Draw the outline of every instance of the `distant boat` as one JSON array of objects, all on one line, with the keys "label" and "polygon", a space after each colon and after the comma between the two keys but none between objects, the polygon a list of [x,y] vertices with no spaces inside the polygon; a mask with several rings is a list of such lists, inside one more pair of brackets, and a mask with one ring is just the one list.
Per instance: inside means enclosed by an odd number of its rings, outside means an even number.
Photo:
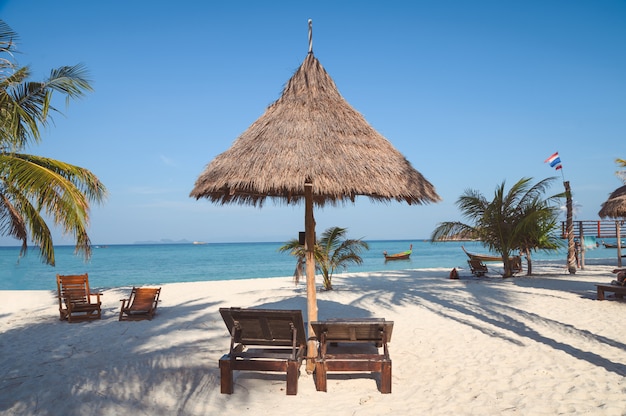
[{"label": "distant boat", "polygon": [[[603,244],[605,248],[617,248],[617,244],[607,243],[603,241],[602,244]],[[621,247],[624,247],[624,242],[621,242]]]},{"label": "distant boat", "polygon": [[385,258],[386,261],[391,260],[405,260],[409,259],[411,254],[412,254],[412,245],[411,243],[409,250],[402,252],[394,254],[387,254],[387,251],[384,251],[383,254]]},{"label": "distant boat", "polygon": [[193,244],[196,245],[204,245],[208,243],[201,241],[200,241],[193,241]]}]

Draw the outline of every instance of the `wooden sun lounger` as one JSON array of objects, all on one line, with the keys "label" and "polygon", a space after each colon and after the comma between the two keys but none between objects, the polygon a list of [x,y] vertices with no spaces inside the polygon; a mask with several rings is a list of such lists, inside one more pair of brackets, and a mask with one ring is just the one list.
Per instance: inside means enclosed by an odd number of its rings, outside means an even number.
[{"label": "wooden sun lounger", "polygon": [[512,273],[517,274],[517,273],[521,273],[523,270],[522,265],[522,261],[520,256],[516,256],[512,257]]},{"label": "wooden sun lounger", "polygon": [[471,259],[467,261],[471,271],[473,275],[477,276],[478,277],[484,276],[488,271],[488,269],[486,265],[480,260],[476,259]]},{"label": "wooden sun lounger", "polygon": [[[348,319],[344,320],[315,321],[310,324],[319,340],[319,352],[315,367],[315,382],[317,391],[327,391],[327,372],[371,372],[380,373],[380,393],[391,393],[392,375],[392,363],[390,358],[387,344],[390,340],[393,328],[393,322],[382,319]],[[382,353],[378,350],[382,347]]]},{"label": "wooden sun lounger", "polygon": [[616,298],[622,299],[626,293],[626,286],[610,285],[596,285],[597,289],[597,300],[605,300],[605,292],[613,292]]},{"label": "wooden sun lounger", "polygon": [[230,352],[222,357],[219,361],[221,380],[221,394],[233,394],[233,370],[282,372],[286,372],[286,395],[297,395],[299,370],[306,353],[306,337],[301,310],[285,310],[221,308],[220,313],[231,335]]},{"label": "wooden sun lounger", "polygon": [[57,274],[57,285],[60,319],[70,322],[74,322],[86,320],[93,320],[101,318],[101,308],[100,293],[91,293],[89,286],[88,273],[80,275],[61,275]]},{"label": "wooden sun lounger", "polygon": [[157,288],[133,287],[130,295],[128,299],[121,299],[122,303],[119,316],[119,321],[128,320],[142,320],[146,319],[151,320],[154,316],[158,305],[161,288]]}]

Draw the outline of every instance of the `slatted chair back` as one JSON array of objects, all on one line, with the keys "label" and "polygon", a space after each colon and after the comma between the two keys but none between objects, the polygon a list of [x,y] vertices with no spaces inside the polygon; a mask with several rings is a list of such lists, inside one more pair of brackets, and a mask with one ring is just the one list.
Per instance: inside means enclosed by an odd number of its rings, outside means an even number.
[{"label": "slatted chair back", "polygon": [[294,334],[296,346],[302,346],[306,344],[306,339],[301,310],[279,310],[257,309],[221,308],[220,312],[228,329],[234,343],[240,343],[245,345],[268,346],[294,346]]},{"label": "slatted chair back", "polygon": [[134,288],[134,295],[132,301],[131,310],[144,311],[149,311],[156,308],[160,292],[160,288]]},{"label": "slatted chair back", "polygon": [[88,273],[79,275],[63,275],[57,274],[57,289],[59,306],[60,318],[62,320],[66,319],[71,322],[76,320],[91,319],[100,319],[101,315],[100,305],[100,293],[90,293]]},{"label": "slatted chair back", "polygon": [[319,338],[323,335],[328,342],[359,342],[380,344],[390,342],[393,329],[393,321],[386,321],[383,319],[365,319],[361,320],[340,320],[318,321],[312,322],[312,328]]},{"label": "slatted chair back", "polygon": [[487,267],[481,260],[477,259],[470,259],[469,258],[468,263],[472,272],[475,276],[481,276],[485,275],[488,271]]},{"label": "slatted chair back", "polygon": [[89,287],[88,274],[84,274],[82,275],[57,275],[57,286],[59,297],[59,302],[62,302],[76,304],[84,304],[89,303],[89,295],[90,291]]},{"label": "slatted chair back", "polygon": [[158,305],[161,288],[133,287],[129,299],[122,299],[122,304],[119,317],[119,321],[126,320],[131,320],[152,319],[156,311]]}]

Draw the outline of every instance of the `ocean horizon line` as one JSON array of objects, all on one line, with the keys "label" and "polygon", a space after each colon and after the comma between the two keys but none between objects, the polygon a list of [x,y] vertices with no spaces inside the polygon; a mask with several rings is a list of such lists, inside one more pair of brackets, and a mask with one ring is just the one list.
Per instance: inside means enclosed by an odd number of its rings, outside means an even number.
[{"label": "ocean horizon line", "polygon": [[[138,241],[130,243],[95,243],[91,244],[91,248],[98,248],[116,246],[139,246],[162,245],[218,245],[231,244],[235,245],[240,244],[284,244],[288,241],[241,241],[219,242],[213,242],[201,240],[169,240],[153,241]],[[380,242],[432,242],[432,240],[428,238],[414,239],[361,239],[362,241],[379,243]],[[0,248],[21,248],[21,245],[4,245],[0,244]],[[70,244],[55,244],[52,246],[61,248],[64,247],[73,247],[76,245]],[[465,241],[476,241],[474,240],[449,240],[447,241],[439,241],[436,243],[443,243]],[[37,249],[36,245],[29,246],[28,249]]]}]

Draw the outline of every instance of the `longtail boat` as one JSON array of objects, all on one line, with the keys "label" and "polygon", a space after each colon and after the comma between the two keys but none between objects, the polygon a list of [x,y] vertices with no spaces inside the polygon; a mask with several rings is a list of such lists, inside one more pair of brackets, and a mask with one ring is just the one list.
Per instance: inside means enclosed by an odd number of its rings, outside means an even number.
[{"label": "longtail boat", "polygon": [[[472,260],[479,260],[483,262],[502,262],[502,257],[498,256],[489,255],[475,254],[468,252],[462,245],[462,248],[466,255]],[[521,256],[515,256],[508,258],[512,263],[512,273],[518,273],[522,271],[522,265]]]},{"label": "longtail boat", "polygon": [[[607,243],[603,241],[602,242],[603,246],[606,248],[617,248],[617,243],[613,244],[614,243]],[[623,241],[620,242],[620,247],[624,247],[625,246]]]},{"label": "longtail boat", "polygon": [[412,254],[412,245],[411,243],[409,250],[403,252],[392,254],[387,254],[387,251],[384,251],[383,254],[385,258],[386,262],[388,260],[404,260],[409,259],[411,254]]},{"label": "longtail boat", "polygon": [[479,260],[485,262],[502,262],[502,257],[500,256],[487,255],[479,254],[475,254],[468,252],[462,245],[462,248],[465,253],[470,259],[474,259]]}]

